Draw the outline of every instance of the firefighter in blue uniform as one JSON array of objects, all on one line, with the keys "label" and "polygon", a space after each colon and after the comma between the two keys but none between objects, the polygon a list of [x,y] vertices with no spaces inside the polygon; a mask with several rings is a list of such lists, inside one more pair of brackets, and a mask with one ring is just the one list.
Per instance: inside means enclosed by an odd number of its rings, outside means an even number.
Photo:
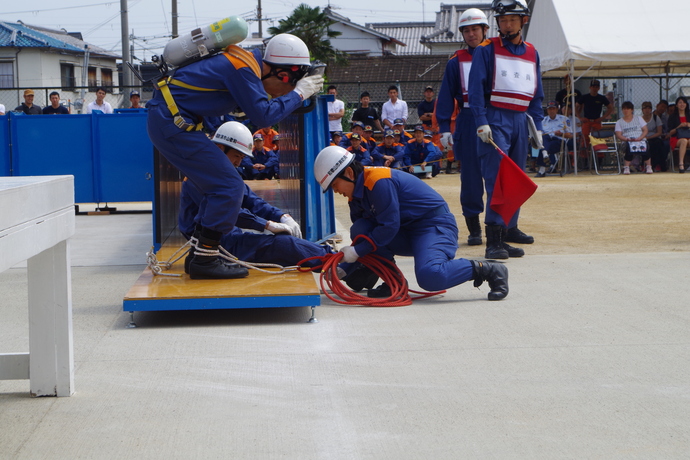
[{"label": "firefighter in blue uniform", "polygon": [[[501,300],[508,294],[508,270],[503,264],[496,262],[483,262],[456,258],[458,231],[454,216],[441,196],[424,182],[402,171],[383,167],[365,167],[356,161],[351,153],[338,146],[330,146],[322,150],[317,156],[314,166],[315,177],[325,192],[329,189],[348,198],[352,225],[350,232],[353,242],[358,235],[365,235],[373,241],[375,247],[363,239],[356,241],[354,246],[343,247],[343,263],[354,264],[362,256],[372,252],[393,261],[394,255],[413,256],[415,261],[415,274],[419,286],[430,291],[447,289],[473,279],[476,287],[487,280],[492,291],[488,295],[489,300]],[[369,297],[390,297],[391,289],[385,283],[375,289],[369,289]]]},{"label": "firefighter in blue uniform", "polygon": [[[304,259],[312,257],[320,257],[332,252],[328,246],[319,245],[302,239],[301,228],[292,217],[281,210],[272,206],[256,195],[248,186],[244,185],[241,201],[241,208],[234,228],[228,233],[222,236],[221,243],[224,248],[244,262],[273,263],[285,266],[292,266]],[[252,157],[252,135],[249,129],[237,122],[228,122],[219,127],[212,140],[216,147],[233,165],[238,166],[244,157]],[[190,180],[185,180],[182,186],[178,219],[178,228],[188,240],[199,226],[198,211],[203,199],[203,194]],[[188,256],[185,265],[185,271],[189,273],[189,266],[192,257]],[[260,233],[244,232],[240,229],[249,229]],[[196,273],[192,272],[189,276],[196,278]],[[316,259],[313,265],[322,263]]]},{"label": "firefighter in blue uniform", "polygon": [[274,151],[264,145],[264,139],[262,133],[256,133],[254,136],[254,148],[252,152],[253,156],[253,179],[256,180],[273,179],[276,174],[276,167],[278,164],[278,158]]},{"label": "firefighter in blue uniform", "polygon": [[492,196],[501,156],[491,144],[491,138],[520,168],[525,165],[529,148],[526,112],[531,115],[541,136],[543,113],[542,105],[543,93],[538,53],[534,47],[522,40],[522,28],[529,20],[529,9],[523,0],[494,0],[492,6],[501,36],[493,38],[477,47],[474,51],[469,78],[468,92],[469,104],[475,118],[478,136],[482,142],[478,142],[478,153],[487,195],[485,220],[486,226],[486,259],[505,259],[524,255],[523,249],[510,246],[506,242],[529,244],[534,243],[534,238],[523,233],[517,226],[519,209],[508,223],[489,207]]},{"label": "firefighter in blue uniform", "polygon": [[263,58],[258,50],[251,53],[231,44],[224,52],[179,68],[172,76],[166,76],[159,81],[153,98],[148,104],[148,134],[156,148],[202,192],[203,198],[199,208],[199,244],[205,251],[199,251],[191,260],[190,271],[197,278],[231,278],[245,275],[241,270],[237,273],[206,251],[217,252],[222,236],[232,230],[237,219],[244,190],[244,185],[236,169],[201,130],[203,118],[221,116],[240,107],[254,123],[260,126],[271,126],[287,116],[302,105],[302,101],[321,90],[323,78],[319,76],[305,76],[310,68],[309,51],[300,38],[287,34],[279,34],[269,41]]},{"label": "firefighter in blue uniform", "polygon": [[399,167],[402,163],[404,155],[404,149],[402,145],[394,143],[394,132],[391,128],[384,131],[384,140],[373,151],[371,155],[372,157],[374,166],[384,166],[394,168]]},{"label": "firefighter in blue uniform", "polygon": [[440,170],[439,160],[442,158],[442,154],[438,148],[428,139],[424,139],[424,129],[422,125],[417,125],[414,130],[414,135],[413,139],[409,141],[405,147],[403,162],[404,166],[406,166],[410,173],[414,173],[414,165],[420,165],[423,169],[429,162],[431,167],[432,171],[428,173],[423,173],[419,176],[429,178],[438,174]]},{"label": "firefighter in blue uniform", "polygon": [[[483,241],[479,216],[484,210],[483,196],[484,186],[477,151],[477,139],[474,115],[470,109],[467,88],[474,50],[479,44],[485,42],[489,25],[485,14],[477,8],[469,8],[459,18],[459,29],[468,48],[458,50],[447,63],[437,101],[436,112],[440,132],[442,133],[441,142],[446,149],[452,146],[455,159],[460,159],[461,167],[460,176],[461,184],[460,199],[462,210],[469,233],[467,245],[481,245]],[[460,111],[456,120],[454,133],[449,132],[456,100]]]}]

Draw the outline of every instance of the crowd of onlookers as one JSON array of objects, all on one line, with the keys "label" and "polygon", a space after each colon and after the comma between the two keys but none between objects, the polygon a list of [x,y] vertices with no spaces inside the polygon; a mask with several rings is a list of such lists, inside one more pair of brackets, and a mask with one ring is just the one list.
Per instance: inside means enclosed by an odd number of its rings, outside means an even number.
[{"label": "crowd of onlookers", "polygon": [[[50,105],[42,108],[34,102],[35,92],[31,89],[26,89],[23,93],[24,102],[15,108],[14,112],[22,113],[28,115],[39,115],[43,114],[52,115],[66,115],[71,113],[71,109],[62,104],[60,99],[60,95],[56,90],[49,94]],[[102,87],[96,88],[96,100],[87,105],[84,112],[85,114],[98,113],[113,114],[113,109],[111,104],[104,100],[106,95],[106,89]],[[143,109],[144,107],[140,105],[141,100],[139,91],[133,89],[130,94],[131,109]],[[0,115],[5,115],[6,109],[4,105],[0,103]]]}]

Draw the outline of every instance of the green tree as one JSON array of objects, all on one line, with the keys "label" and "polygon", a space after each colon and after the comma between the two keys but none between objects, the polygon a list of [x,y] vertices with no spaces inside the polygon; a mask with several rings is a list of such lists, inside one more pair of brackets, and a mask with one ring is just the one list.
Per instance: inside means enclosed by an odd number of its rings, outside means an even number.
[{"label": "green tree", "polygon": [[268,32],[273,35],[284,33],[292,34],[303,40],[308,47],[313,58],[329,64],[343,65],[347,65],[347,54],[334,48],[331,44],[330,39],[341,35],[341,32],[328,29],[337,22],[329,19],[323,11],[318,7],[312,8],[306,4],[301,4],[285,19],[279,20],[278,27],[269,27]]}]

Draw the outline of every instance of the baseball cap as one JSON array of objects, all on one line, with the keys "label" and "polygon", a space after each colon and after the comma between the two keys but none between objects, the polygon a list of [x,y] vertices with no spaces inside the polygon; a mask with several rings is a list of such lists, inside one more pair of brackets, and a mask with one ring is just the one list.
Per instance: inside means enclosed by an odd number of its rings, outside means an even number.
[{"label": "baseball cap", "polygon": [[259,133],[256,134],[255,133],[253,137],[254,141],[260,140],[263,140],[263,135]]},{"label": "baseball cap", "polygon": [[358,126],[364,128],[364,124],[360,121],[355,121],[352,123],[352,127]]},{"label": "baseball cap", "polygon": [[136,90],[134,90],[130,92],[130,99],[133,96],[140,96],[140,92]]},{"label": "baseball cap", "polygon": [[434,91],[434,90],[433,86],[429,85],[427,86],[426,86],[424,91],[425,91],[429,90]]},{"label": "baseball cap", "polygon": [[278,141],[280,141],[280,136],[281,135],[277,134],[273,137],[273,142]]},{"label": "baseball cap", "polygon": [[394,130],[393,133],[394,131],[394,135],[401,135],[401,131],[399,130]]},{"label": "baseball cap", "polygon": [[424,130],[424,137],[429,137],[429,138],[433,137],[433,135],[431,131],[429,130]]},{"label": "baseball cap", "polygon": [[34,95],[34,91],[31,89],[26,89],[24,92],[24,96],[33,95]]},{"label": "baseball cap", "polygon": [[388,129],[384,131],[384,137],[394,137],[394,131],[390,129]]},{"label": "baseball cap", "polygon": [[558,108],[559,106],[558,102],[556,101],[551,101],[547,104],[547,108],[549,108],[553,107]]},{"label": "baseball cap", "polygon": [[641,108],[646,108],[644,107],[653,108],[652,103],[649,101],[645,101],[641,104]]},{"label": "baseball cap", "polygon": [[374,131],[372,126],[368,125],[364,127],[364,130],[367,131],[372,131],[372,132]]},{"label": "baseball cap", "polygon": [[361,140],[361,136],[358,134],[357,133],[353,133],[350,138],[352,140]]},{"label": "baseball cap", "polygon": [[424,129],[422,125],[418,125],[414,127],[414,131],[417,132],[415,131],[420,131],[424,132]]},{"label": "baseball cap", "polygon": [[600,86],[600,81],[595,79],[591,81],[590,86]]},{"label": "baseball cap", "polygon": [[332,136],[337,136],[342,137],[342,135],[343,135],[341,131],[334,131],[332,134]]},{"label": "baseball cap", "polygon": [[395,118],[393,122],[394,125],[404,125],[404,120],[401,118]]}]

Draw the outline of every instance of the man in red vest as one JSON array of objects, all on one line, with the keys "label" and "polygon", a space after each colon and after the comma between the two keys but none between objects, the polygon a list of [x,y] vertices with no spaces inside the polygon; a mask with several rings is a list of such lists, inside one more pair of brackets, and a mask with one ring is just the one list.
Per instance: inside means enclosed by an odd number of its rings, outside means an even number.
[{"label": "man in red vest", "polygon": [[[541,137],[543,113],[542,105],[543,93],[538,53],[533,45],[522,41],[522,28],[529,20],[530,11],[524,0],[493,0],[492,7],[498,24],[500,36],[493,38],[479,45],[474,52],[469,76],[468,97],[470,106],[475,118],[478,137],[482,140],[478,144],[478,153],[487,195],[487,203],[491,203],[495,183],[502,157],[491,143],[492,139],[521,169],[525,166],[528,150],[528,137],[527,112],[532,117]],[[485,217],[486,229],[486,259],[505,259],[524,255],[524,250],[510,246],[506,242],[529,244],[534,243],[534,238],[523,233],[517,228],[519,209],[507,223],[488,204]]]}]

